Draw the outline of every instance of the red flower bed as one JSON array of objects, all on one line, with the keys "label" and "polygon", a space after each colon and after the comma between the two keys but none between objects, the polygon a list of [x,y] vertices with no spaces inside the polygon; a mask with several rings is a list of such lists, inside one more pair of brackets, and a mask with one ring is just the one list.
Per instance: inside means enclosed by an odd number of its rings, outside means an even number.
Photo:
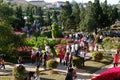
[{"label": "red flower bed", "polygon": [[66,44],[59,44],[55,46],[55,49],[59,50],[63,48],[64,50],[66,48]]},{"label": "red flower bed", "polygon": [[69,43],[74,43],[74,40],[67,38],[55,38],[55,40],[61,40],[59,41],[63,40],[67,41]]},{"label": "red flower bed", "polygon": [[66,44],[59,44],[54,47],[57,54],[59,55],[59,51],[62,49],[64,49],[64,53],[65,52],[66,46]]},{"label": "red flower bed", "polygon": [[22,35],[23,33],[19,31],[14,31],[14,34],[18,35]]},{"label": "red flower bed", "polygon": [[120,80],[120,67],[115,67],[117,68],[112,68],[102,73],[98,76],[92,79],[93,80],[117,80],[115,79]]}]

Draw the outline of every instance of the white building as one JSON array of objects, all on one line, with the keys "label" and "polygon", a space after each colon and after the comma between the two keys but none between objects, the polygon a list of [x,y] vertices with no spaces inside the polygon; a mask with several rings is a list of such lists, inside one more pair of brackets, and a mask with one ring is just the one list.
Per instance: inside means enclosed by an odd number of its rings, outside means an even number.
[{"label": "white building", "polygon": [[53,3],[56,8],[59,8],[60,6],[65,4],[65,2],[61,1],[57,1]]},{"label": "white building", "polygon": [[27,1],[25,0],[5,0],[8,2],[21,4],[27,4]]},{"label": "white building", "polygon": [[27,2],[29,3],[36,6],[42,6],[40,7],[45,6],[45,4],[44,0],[32,0]]}]

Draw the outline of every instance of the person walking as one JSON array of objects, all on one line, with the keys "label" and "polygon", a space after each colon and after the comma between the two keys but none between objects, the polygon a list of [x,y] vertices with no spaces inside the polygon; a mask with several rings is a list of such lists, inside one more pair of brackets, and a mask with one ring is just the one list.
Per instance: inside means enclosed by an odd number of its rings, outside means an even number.
[{"label": "person walking", "polygon": [[23,60],[21,56],[20,55],[17,61],[18,61],[18,64],[23,64]]},{"label": "person walking", "polygon": [[65,80],[73,80],[73,74],[72,76],[73,68],[68,68],[68,71],[66,75]]},{"label": "person walking", "polygon": [[85,57],[86,53],[84,48],[83,48],[79,55],[82,60],[82,66],[84,67],[85,66],[84,61],[85,63]]},{"label": "person walking", "polygon": [[0,70],[1,68],[5,69],[5,62],[3,58],[1,58],[0,63]]},{"label": "person walking", "polygon": [[47,59],[48,55],[47,57],[47,53],[46,51],[43,55],[43,65],[45,70],[46,68],[46,63]]},{"label": "person walking", "polygon": [[118,65],[119,57],[120,59],[119,51],[117,51],[116,54],[113,54],[113,59],[114,57],[113,62],[113,67],[117,67]]},{"label": "person walking", "polygon": [[36,56],[36,65],[39,66],[40,64],[40,53],[41,52],[37,51]]},{"label": "person walking", "polygon": [[36,56],[35,49],[32,49],[31,54],[32,65],[35,61],[36,57],[35,54]]},{"label": "person walking", "polygon": [[59,51],[60,55],[59,53],[60,62],[61,64],[64,57],[64,49],[63,48]]}]

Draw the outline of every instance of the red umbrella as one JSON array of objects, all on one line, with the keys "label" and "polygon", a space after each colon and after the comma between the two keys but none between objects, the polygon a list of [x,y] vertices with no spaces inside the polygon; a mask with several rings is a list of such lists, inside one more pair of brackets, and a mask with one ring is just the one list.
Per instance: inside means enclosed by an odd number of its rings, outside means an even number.
[{"label": "red umbrella", "polygon": [[108,70],[106,70],[106,71],[102,73],[98,76],[90,80],[120,80],[120,67],[114,67],[116,68],[112,68]]}]

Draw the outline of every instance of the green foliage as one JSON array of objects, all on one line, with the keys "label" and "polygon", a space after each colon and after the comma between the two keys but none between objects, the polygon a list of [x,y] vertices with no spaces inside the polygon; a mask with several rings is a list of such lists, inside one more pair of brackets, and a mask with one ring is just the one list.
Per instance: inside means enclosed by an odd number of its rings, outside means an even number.
[{"label": "green foliage", "polygon": [[96,61],[101,61],[103,58],[103,53],[102,53],[98,51],[97,52],[93,52],[92,55],[92,59]]},{"label": "green foliage", "polygon": [[116,49],[120,48],[120,44],[118,43],[120,43],[120,39],[118,38],[114,38],[106,37],[108,38],[104,38],[103,41],[103,46],[104,48],[109,50],[112,49]]},{"label": "green foliage", "polygon": [[56,40],[50,40],[49,43],[50,47],[52,47],[52,48],[56,45],[60,43],[60,41]]},{"label": "green foliage", "polygon": [[14,11],[13,10],[7,3],[0,3],[0,21],[4,22],[2,21],[9,23],[10,23],[10,19],[9,19],[13,14]]},{"label": "green foliage", "polygon": [[0,52],[4,54],[7,54],[5,55],[12,58],[12,57],[16,58],[17,57],[15,49],[18,47],[23,46],[25,44],[23,38],[21,36],[17,35],[16,36],[13,32],[13,28],[7,24],[3,23],[0,23]]},{"label": "green foliage", "polygon": [[47,61],[47,67],[51,69],[53,69],[57,68],[58,64],[58,62],[56,60],[52,59],[51,59]]},{"label": "green foliage", "polygon": [[58,22],[57,13],[56,11],[53,11],[52,16],[52,21],[57,23]]},{"label": "green foliage", "polygon": [[38,38],[37,42],[35,38],[34,38],[26,40],[26,42],[27,46],[36,47],[38,47],[39,44],[41,48],[44,49],[45,46],[43,45],[47,44],[52,48],[57,44],[61,43],[59,42],[61,41],[53,40],[49,40],[48,38],[44,37],[38,37]]},{"label": "green foliage", "polygon": [[79,67],[77,68],[81,67],[82,63],[82,61],[80,57],[78,56],[73,56],[73,64],[77,67]]},{"label": "green foliage", "polygon": [[75,18],[74,21],[75,19],[74,27],[75,31],[79,25],[80,21],[80,9],[78,3],[74,2],[73,5],[73,9],[72,14]]},{"label": "green foliage", "polygon": [[61,40],[61,42],[59,43],[63,44],[67,44],[69,42],[65,40]]},{"label": "green foliage", "polygon": [[43,31],[42,33],[41,31],[41,36],[44,37],[52,38],[52,34],[51,31]]},{"label": "green foliage", "polygon": [[55,39],[53,38],[58,38],[62,37],[62,31],[59,26],[55,23],[53,23],[52,26],[52,38]]},{"label": "green foliage", "polygon": [[60,14],[59,19],[62,25],[62,28],[63,26],[65,30],[67,30],[73,28],[74,24],[73,26],[74,20],[72,14],[72,6],[71,5],[67,0],[64,6],[63,4],[61,7],[61,11]]},{"label": "green foliage", "polygon": [[12,71],[12,75],[14,76],[15,80],[24,80],[25,76],[25,67],[21,65],[17,66],[15,66]]}]

